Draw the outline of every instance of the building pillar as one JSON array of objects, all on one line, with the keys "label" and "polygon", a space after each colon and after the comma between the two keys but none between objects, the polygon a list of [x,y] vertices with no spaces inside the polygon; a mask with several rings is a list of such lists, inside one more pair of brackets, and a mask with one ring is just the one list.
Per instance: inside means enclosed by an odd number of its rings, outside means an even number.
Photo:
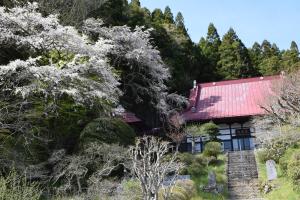
[{"label": "building pillar", "polygon": [[234,151],[233,147],[233,143],[232,134],[231,124],[229,124],[230,135],[231,147],[231,151]]}]

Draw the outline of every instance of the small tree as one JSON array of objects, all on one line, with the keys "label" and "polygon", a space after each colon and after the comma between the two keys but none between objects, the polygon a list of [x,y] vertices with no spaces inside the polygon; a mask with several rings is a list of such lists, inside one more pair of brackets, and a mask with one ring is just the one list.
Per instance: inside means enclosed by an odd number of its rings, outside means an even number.
[{"label": "small tree", "polygon": [[206,123],[202,125],[201,124],[200,131],[203,134],[209,135],[210,136],[210,140],[215,141],[217,140],[217,137],[219,133],[219,129],[217,125],[215,123],[211,122],[207,123]]},{"label": "small tree", "polygon": [[196,153],[195,152],[195,144],[196,138],[201,136],[203,135],[202,133],[199,125],[189,125],[188,127],[187,125],[186,131],[189,136],[191,136],[192,142],[192,154]]},{"label": "small tree", "polygon": [[[171,156],[171,158],[166,159],[166,156],[169,152],[172,147],[169,142],[161,141],[161,139],[151,136],[145,136],[136,140],[136,144],[130,148],[132,159],[132,172],[135,174],[141,185],[143,194],[143,200],[158,200],[158,192],[162,185],[167,175],[174,175],[170,181],[170,186],[174,185],[175,180],[182,165],[176,161],[177,152]],[[170,190],[166,191],[166,192],[170,193]]]},{"label": "small tree", "polygon": [[216,160],[219,154],[220,154],[222,150],[221,149],[221,144],[218,142],[209,142],[205,145],[204,154],[204,155],[208,156],[212,156],[216,158]]},{"label": "small tree", "polygon": [[167,135],[176,145],[176,153],[179,149],[179,147],[182,142],[186,137],[186,133],[183,128],[184,121],[178,112],[176,112],[173,116],[169,118],[166,124],[166,129]]}]

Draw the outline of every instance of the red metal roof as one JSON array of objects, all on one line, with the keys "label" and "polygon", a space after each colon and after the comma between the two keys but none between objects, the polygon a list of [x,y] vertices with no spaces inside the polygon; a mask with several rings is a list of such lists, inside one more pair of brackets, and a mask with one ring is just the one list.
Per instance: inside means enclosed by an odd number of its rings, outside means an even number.
[{"label": "red metal roof", "polygon": [[266,97],[271,93],[271,87],[274,83],[274,81],[278,81],[280,78],[280,76],[270,76],[266,77],[249,78],[234,80],[215,82],[210,83],[198,84],[196,88],[192,89],[190,95],[190,105],[188,109],[183,114],[184,119],[187,121],[197,121],[215,119],[235,117],[250,116],[259,115],[264,114],[264,110],[258,105],[262,105],[266,101]]}]

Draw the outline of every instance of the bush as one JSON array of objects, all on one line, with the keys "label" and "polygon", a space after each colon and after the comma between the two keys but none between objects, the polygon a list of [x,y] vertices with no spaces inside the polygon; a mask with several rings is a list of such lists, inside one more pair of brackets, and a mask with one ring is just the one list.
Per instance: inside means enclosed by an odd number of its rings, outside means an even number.
[{"label": "bush", "polygon": [[287,169],[289,161],[289,158],[285,156],[279,159],[279,166],[282,173],[286,175],[287,173]]},{"label": "bush", "polygon": [[186,166],[191,165],[194,159],[194,156],[190,153],[181,153],[179,154],[178,155],[178,160],[186,165]]},{"label": "bush", "polygon": [[188,175],[189,174],[193,176],[198,176],[203,175],[207,172],[204,170],[204,166],[198,163],[194,162],[187,168]]},{"label": "bush", "polygon": [[26,178],[18,175],[16,172],[12,171],[5,177],[0,177],[0,199],[7,200],[19,200],[23,199],[30,200],[39,200],[41,196],[42,192],[42,191],[37,184],[27,182]]},{"label": "bush", "polygon": [[197,192],[196,187],[193,181],[191,180],[177,180],[175,184],[177,187],[184,188],[184,189],[187,193],[188,197],[188,199],[192,198],[195,194],[196,195]]},{"label": "bush", "polygon": [[206,156],[210,157],[212,156],[216,158],[217,158],[218,155],[221,154],[222,150],[221,148],[221,144],[218,142],[208,142],[205,146],[203,154]]},{"label": "bush", "polygon": [[209,135],[210,137],[213,141],[217,140],[217,135],[219,134],[219,130],[218,126],[214,123],[212,122],[208,122],[210,123],[206,123],[202,125],[201,124],[200,131],[201,129],[201,133]]},{"label": "bush", "polygon": [[[189,200],[194,196],[196,195],[196,188],[194,182],[190,180],[179,180],[175,182],[175,185],[172,189],[170,195],[168,199],[171,200]],[[163,198],[163,194],[164,190],[161,189],[159,192],[159,200],[162,200]]]},{"label": "bush", "polygon": [[200,165],[205,166],[208,164],[209,160],[210,159],[206,157],[202,154],[199,154],[195,156],[194,161],[196,163]]},{"label": "bush", "polygon": [[297,191],[300,191],[300,166],[300,152],[295,152],[291,157],[289,160],[287,167],[287,173],[288,177],[292,180],[293,184],[293,189]]},{"label": "bush", "polygon": [[142,199],[143,196],[142,191],[140,184],[137,180],[131,179],[130,180],[124,181],[122,184],[123,191],[122,192],[122,199],[127,200],[138,200]]},{"label": "bush", "polygon": [[293,148],[289,148],[285,153],[279,160],[279,166],[281,170],[282,173],[286,175],[287,173],[288,165],[294,154],[299,153],[300,153],[300,151],[299,147],[295,146]]},{"label": "bush", "polygon": [[279,159],[283,156],[288,148],[297,146],[297,143],[299,140],[298,136],[295,136],[295,134],[287,134],[289,135],[282,136],[274,139],[269,143],[264,145],[264,152],[260,153],[261,154],[259,159],[261,162],[265,162],[268,160],[273,160],[278,163],[279,163]]},{"label": "bush", "polygon": [[81,141],[86,142],[93,142],[96,140],[109,144],[115,143],[117,144],[118,143],[122,145],[126,145],[133,144],[136,136],[134,130],[126,123],[120,119],[116,118],[98,118],[89,123],[84,129],[81,134]]},{"label": "bush", "polygon": [[270,159],[268,153],[266,149],[259,149],[257,152],[257,157],[260,163],[264,163],[268,160]]}]

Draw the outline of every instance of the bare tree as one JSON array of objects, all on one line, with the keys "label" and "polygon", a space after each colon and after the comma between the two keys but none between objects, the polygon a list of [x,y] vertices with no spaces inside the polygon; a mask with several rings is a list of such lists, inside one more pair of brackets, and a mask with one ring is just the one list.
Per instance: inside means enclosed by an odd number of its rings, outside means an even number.
[{"label": "bare tree", "polygon": [[65,150],[61,150],[54,152],[48,162],[54,165],[53,171],[51,175],[54,183],[63,182],[58,190],[63,193],[74,190],[78,191],[78,193],[82,193],[82,184],[87,177],[88,179],[89,192],[95,192],[94,190],[101,184],[105,177],[109,176],[113,170],[120,166],[125,166],[125,159],[128,152],[122,147],[118,145],[114,144],[109,144],[99,143],[93,142],[95,143],[89,143],[85,148],[83,153],[76,155],[65,155]]},{"label": "bare tree", "polygon": [[260,106],[268,113],[268,118],[273,122],[271,123],[280,124],[292,124],[298,126],[300,125],[300,71],[291,74],[286,76],[282,76],[279,82],[274,82],[271,93],[268,97],[266,103]]},{"label": "bare tree", "polygon": [[186,137],[186,132],[185,132],[183,127],[185,123],[185,122],[181,115],[177,112],[171,116],[168,120],[165,126],[167,126],[165,132],[167,132],[167,136],[176,144],[176,152],[178,152],[179,148],[179,147],[182,142]]},{"label": "bare tree", "polygon": [[[130,148],[132,159],[132,170],[136,176],[140,183],[142,188],[144,200],[158,200],[158,194],[160,188],[161,188],[164,181],[168,175],[173,175],[173,177],[177,175],[179,170],[182,166],[182,164],[176,162],[176,158],[177,152],[171,154],[171,158],[166,158],[172,147],[169,142],[163,141],[161,139],[151,136],[145,136],[138,139],[135,145]],[[176,178],[172,178],[169,181],[169,185],[173,184]]]}]

